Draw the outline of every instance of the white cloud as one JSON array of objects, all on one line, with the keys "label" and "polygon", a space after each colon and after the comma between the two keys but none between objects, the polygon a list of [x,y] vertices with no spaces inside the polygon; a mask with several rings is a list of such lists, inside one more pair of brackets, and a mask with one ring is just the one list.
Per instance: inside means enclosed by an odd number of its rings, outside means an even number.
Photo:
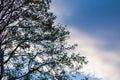
[{"label": "white cloud", "polygon": [[79,31],[73,28],[70,28],[71,34],[71,40],[70,38],[69,43],[75,44],[73,43],[78,43],[79,46],[77,47],[76,51],[82,52],[81,53],[81,54],[86,56],[88,61],[90,62],[85,66],[83,68],[81,71],[83,71],[87,73],[89,73],[97,77],[103,78],[101,79],[103,80],[116,80],[120,78],[119,74],[120,74],[118,67],[115,63],[120,63],[119,55],[120,56],[117,52],[111,52],[104,50],[103,51],[100,47],[99,49],[99,46],[104,46],[105,44],[106,43],[101,40],[99,40],[86,34]]}]

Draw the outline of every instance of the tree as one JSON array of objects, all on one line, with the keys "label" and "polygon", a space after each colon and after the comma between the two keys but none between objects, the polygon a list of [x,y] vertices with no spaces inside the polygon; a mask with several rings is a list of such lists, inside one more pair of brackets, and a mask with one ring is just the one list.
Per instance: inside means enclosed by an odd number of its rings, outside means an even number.
[{"label": "tree", "polygon": [[59,24],[54,24],[54,19],[55,21],[56,17],[53,13],[49,12],[49,5],[51,1],[52,0],[0,0],[0,80],[2,79],[13,80],[19,79],[20,80],[34,80],[39,79],[44,80],[49,79],[56,80],[63,80],[67,79],[66,72],[66,67],[69,68],[78,69],[83,66],[82,65],[86,63],[85,58],[85,57],[75,53],[73,51],[76,45],[67,45],[66,40],[69,36],[69,31],[63,26]]}]

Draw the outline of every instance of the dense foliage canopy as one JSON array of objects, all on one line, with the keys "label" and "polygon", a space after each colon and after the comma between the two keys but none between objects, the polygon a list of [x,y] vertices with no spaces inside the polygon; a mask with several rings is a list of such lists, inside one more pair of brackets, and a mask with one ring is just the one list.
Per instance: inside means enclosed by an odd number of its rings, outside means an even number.
[{"label": "dense foliage canopy", "polygon": [[85,58],[84,56],[80,56],[79,54],[73,52],[76,45],[71,45],[71,46],[67,44],[66,40],[69,36],[69,31],[63,26],[59,24],[55,24],[54,21],[56,17],[53,13],[49,12],[49,9],[51,0],[0,0],[0,79],[13,80],[18,80],[16,79],[23,80],[46,80],[50,79],[51,80],[63,80],[68,79],[66,73],[67,75],[67,69],[71,68],[72,69],[77,69],[81,68],[84,63],[86,63]]}]

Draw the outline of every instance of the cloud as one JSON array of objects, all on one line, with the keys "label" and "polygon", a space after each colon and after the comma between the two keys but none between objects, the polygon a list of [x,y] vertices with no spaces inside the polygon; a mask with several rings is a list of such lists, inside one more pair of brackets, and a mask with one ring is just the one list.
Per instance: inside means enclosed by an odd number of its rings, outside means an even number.
[{"label": "cloud", "polygon": [[57,0],[53,0],[50,8],[50,12],[54,12],[54,13],[57,17],[56,23],[62,22],[63,23],[64,23],[64,19],[67,17],[69,17],[72,13],[71,9],[68,7],[64,5],[66,4],[63,4],[63,2],[59,0],[55,1]]},{"label": "cloud", "polygon": [[85,66],[83,68],[81,71],[84,71],[86,73],[91,74],[97,77],[102,78],[102,80],[116,80],[120,78],[119,74],[120,74],[119,70],[118,72],[119,68],[118,63],[120,63],[119,55],[118,52],[111,52],[104,50],[98,47],[100,46],[104,46],[105,44],[106,43],[101,40],[97,39],[96,38],[84,33],[83,32],[79,30],[79,32],[76,28],[75,30],[74,27],[72,27],[69,29],[71,32],[71,40],[70,38],[69,43],[73,44],[76,43],[79,45],[76,50],[77,51],[81,52],[81,54],[86,56],[88,61],[90,62]]}]

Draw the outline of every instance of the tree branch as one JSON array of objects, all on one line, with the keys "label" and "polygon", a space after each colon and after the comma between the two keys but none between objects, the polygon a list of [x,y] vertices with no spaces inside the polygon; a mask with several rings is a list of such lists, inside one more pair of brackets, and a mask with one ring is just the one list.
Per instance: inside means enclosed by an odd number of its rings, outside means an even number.
[{"label": "tree branch", "polygon": [[54,64],[56,62],[47,62],[49,63],[44,63],[39,66],[38,67],[34,69],[29,71],[29,72],[21,76],[17,77],[13,77],[8,80],[19,79],[23,77],[27,76],[31,73],[38,70],[39,68],[47,65]]},{"label": "tree branch", "polygon": [[5,64],[11,59],[15,52],[21,44],[25,42],[25,40],[21,42],[20,42],[12,52],[11,51],[9,58],[3,63]]}]

